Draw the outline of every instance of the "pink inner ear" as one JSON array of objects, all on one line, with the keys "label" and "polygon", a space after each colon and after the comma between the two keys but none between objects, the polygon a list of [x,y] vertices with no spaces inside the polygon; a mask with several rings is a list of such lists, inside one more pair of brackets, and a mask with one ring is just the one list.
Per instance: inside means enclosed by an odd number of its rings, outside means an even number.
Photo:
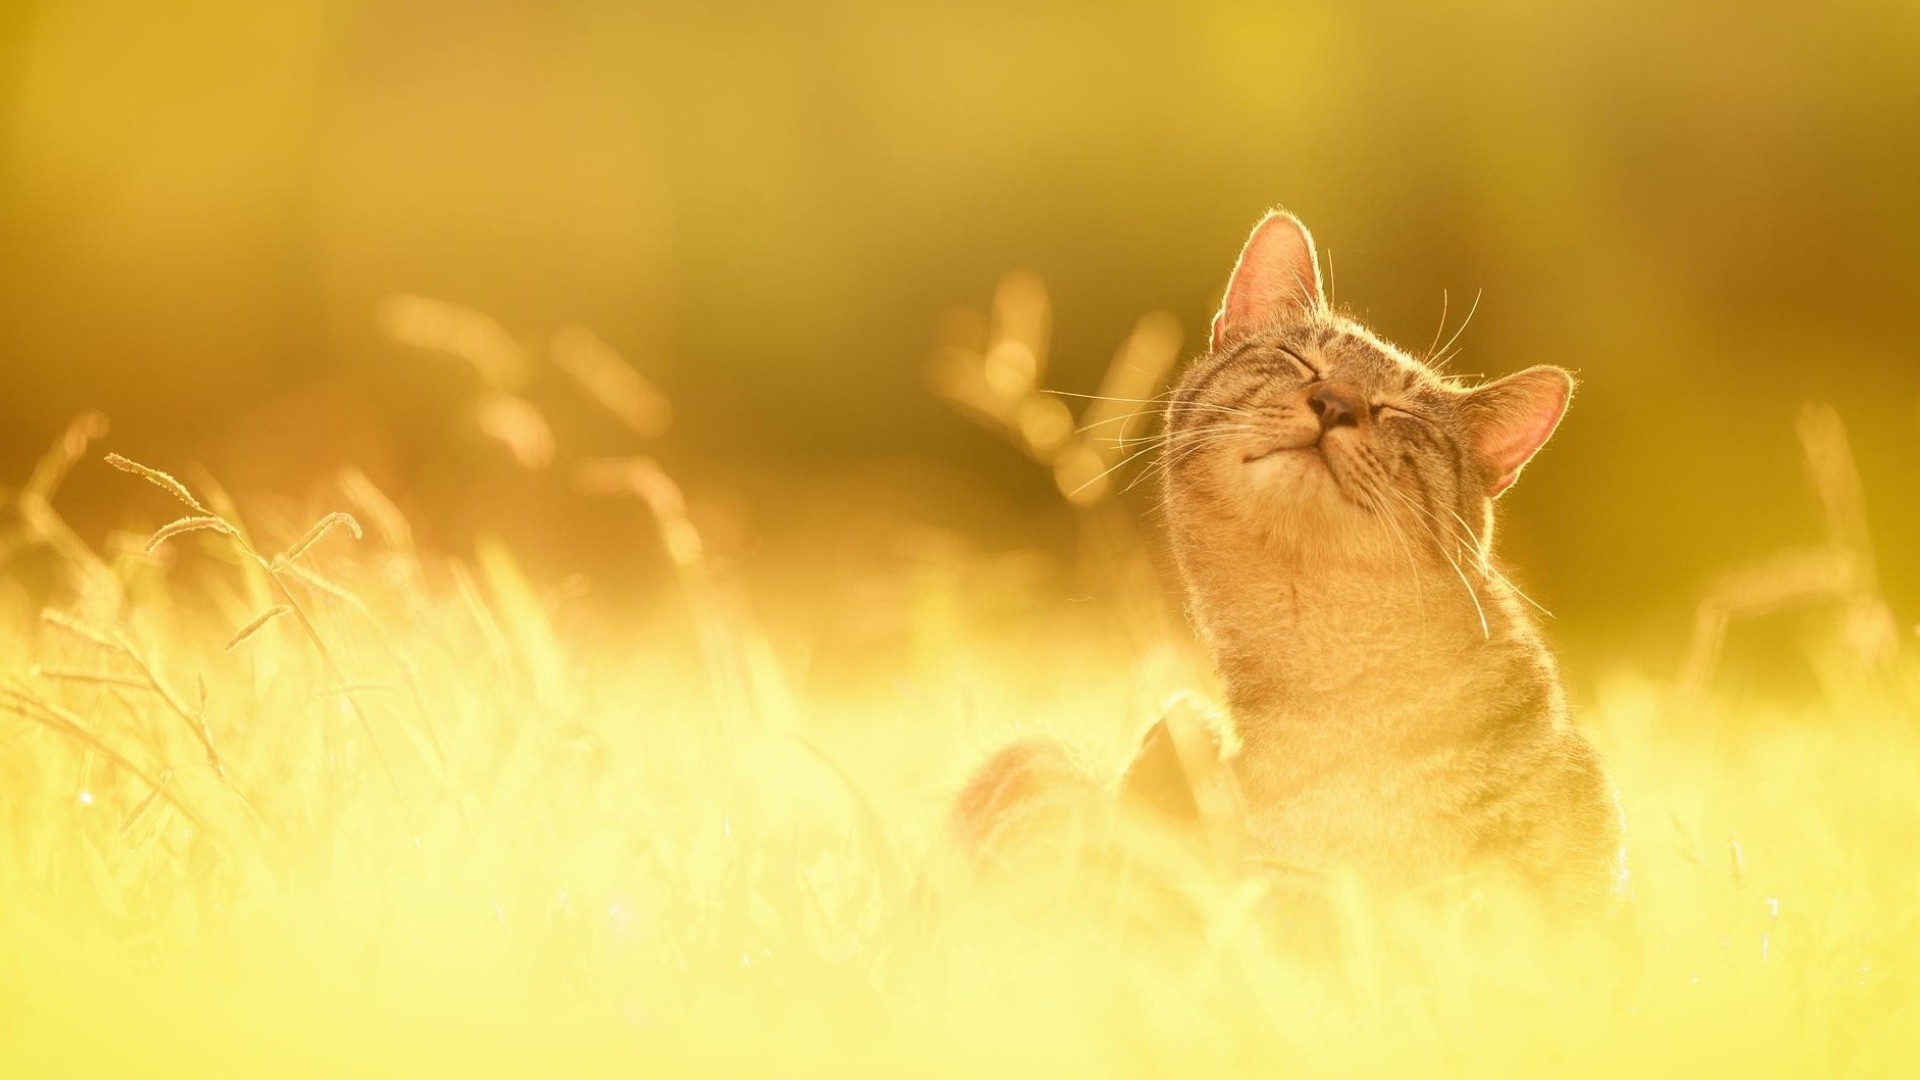
[{"label": "pink inner ear", "polygon": [[1522,468],[1553,434],[1568,405],[1571,388],[1571,378],[1558,369],[1536,368],[1477,390],[1487,409],[1478,425],[1473,447],[1494,476],[1488,495],[1497,495],[1513,484]]},{"label": "pink inner ear", "polygon": [[1257,328],[1291,317],[1296,317],[1321,304],[1321,293],[1312,237],[1298,219],[1283,211],[1273,211],[1259,223],[1243,249],[1213,327],[1213,343],[1216,348],[1231,331]]}]

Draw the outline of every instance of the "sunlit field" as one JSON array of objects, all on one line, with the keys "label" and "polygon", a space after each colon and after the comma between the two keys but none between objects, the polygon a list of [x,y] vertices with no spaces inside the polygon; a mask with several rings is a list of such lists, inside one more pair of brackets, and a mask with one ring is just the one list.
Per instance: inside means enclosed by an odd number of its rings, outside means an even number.
[{"label": "sunlit field", "polygon": [[[1512,924],[1489,897],[1460,896],[1408,912],[1332,880],[1314,942],[1276,922],[1259,871],[1224,877],[1144,855],[1114,884],[1098,861],[1009,868],[975,881],[944,839],[947,801],[972,764],[1006,738],[1050,732],[1109,774],[1175,694],[1207,695],[1210,678],[1147,553],[1154,522],[1114,496],[1147,401],[1179,348],[1164,322],[1142,322],[1098,400],[1048,395],[1020,331],[1039,286],[1018,276],[1001,286],[998,339],[979,351],[952,344],[933,359],[929,386],[1051,470],[1085,533],[1071,600],[1052,599],[1021,570],[948,549],[919,552],[921,571],[844,601],[910,611],[907,641],[856,683],[808,678],[808,641],[777,639],[755,620],[752,591],[703,538],[675,481],[648,457],[585,460],[566,482],[629,506],[635,549],[671,562],[673,581],[627,621],[584,618],[579,583],[537,581],[495,540],[464,552],[421,551],[405,516],[360,472],[331,476],[304,509],[229,493],[201,470],[121,457],[102,418],[82,417],[8,492],[0,728],[0,1068],[8,1075],[1594,1075],[1894,1076],[1920,1066],[1920,683],[1906,639],[1851,563],[1857,482],[1836,420],[1810,410],[1801,431],[1832,542],[1735,573],[1705,609],[1686,675],[1609,676],[1580,711],[1613,768],[1630,824],[1630,910],[1605,925],[1566,930]],[[1754,609],[1806,603],[1836,611],[1799,657],[1825,687],[1818,703],[1763,707],[1713,661],[1720,637]],[[404,297],[388,310],[390,332],[438,344],[485,372],[485,317]],[[81,537],[61,519],[62,483],[82,469],[113,473],[133,530]],[[644,421],[650,390],[611,353],[584,386],[613,413]],[[506,449],[553,437],[538,417],[481,395],[478,414]]]},{"label": "sunlit field", "polygon": [[[1920,390],[1913,312],[1920,278],[1920,4],[1571,0],[994,3],[990,0],[462,3],[441,0],[0,1],[0,1080],[52,1077],[1916,1077],[1920,1072]],[[1475,579],[1521,588],[1624,809],[1630,882],[1618,909],[1555,914],[1465,874],[1392,895],[1244,841],[1217,761],[1187,777],[1203,826],[1187,835],[1125,808],[1116,782],[1157,720],[1175,716],[1192,750],[1226,694],[1189,619],[1169,535],[1160,413],[1236,292],[1235,253],[1275,206],[1312,229],[1312,251],[1242,299],[1313,293],[1466,388],[1541,367],[1572,373],[1521,435],[1541,453],[1496,504],[1496,567],[1454,562],[1435,503],[1429,565],[1400,530],[1420,623],[1397,617],[1361,584],[1321,610],[1404,623],[1443,657],[1456,583],[1492,639]],[[1025,799],[969,834],[968,779],[999,750],[1031,738],[1068,746]],[[1427,688],[1393,645],[1394,684],[1346,680],[1389,706]],[[1298,668],[1343,674],[1359,638]]]}]

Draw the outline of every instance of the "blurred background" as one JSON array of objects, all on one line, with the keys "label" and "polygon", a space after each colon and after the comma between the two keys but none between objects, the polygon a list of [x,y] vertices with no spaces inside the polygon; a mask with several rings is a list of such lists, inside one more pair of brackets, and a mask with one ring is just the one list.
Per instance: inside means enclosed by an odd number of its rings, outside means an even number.
[{"label": "blurred background", "polygon": [[[1794,429],[1803,401],[1834,404],[1857,454],[1884,587],[1908,627],[1919,600],[1920,361],[1911,332],[1920,258],[1920,5],[1624,2],[1086,4],[555,0],[549,3],[10,0],[0,12],[0,477],[15,484],[76,413],[98,408],[114,421],[108,447],[170,469],[200,462],[238,491],[298,498],[351,462],[396,496],[427,543],[453,551],[500,532],[548,579],[579,571],[616,592],[659,570],[654,547],[629,519],[547,477],[583,457],[636,450],[657,456],[709,513],[709,531],[755,575],[797,583],[789,620],[817,633],[866,568],[955,546],[1044,568],[1075,543],[1075,518],[1044,471],[929,391],[924,371],[956,309],[985,309],[1005,271],[1034,270],[1053,300],[1049,387],[1091,394],[1136,319],[1170,311],[1195,351],[1239,244],[1262,210],[1283,203],[1315,228],[1343,303],[1413,350],[1478,302],[1457,370],[1497,375],[1539,361],[1571,366],[1585,381],[1568,423],[1506,504],[1505,550],[1582,669],[1615,661],[1670,665],[1703,590],[1719,571],[1823,536]],[[382,302],[411,293],[483,311],[534,353],[562,327],[588,326],[672,400],[671,430],[638,442],[541,368],[516,388],[551,420],[556,446],[530,468],[483,435],[472,368],[382,332]],[[75,477],[62,509],[100,529],[128,514],[128,485],[97,467]]]}]

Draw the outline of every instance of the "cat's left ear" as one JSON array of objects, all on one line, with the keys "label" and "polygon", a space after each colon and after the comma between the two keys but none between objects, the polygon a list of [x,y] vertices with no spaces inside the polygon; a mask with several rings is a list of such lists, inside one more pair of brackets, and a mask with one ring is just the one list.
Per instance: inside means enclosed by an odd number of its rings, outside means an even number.
[{"label": "cat's left ear", "polygon": [[1488,477],[1487,497],[1495,497],[1512,485],[1527,462],[1548,441],[1565,412],[1575,385],[1573,376],[1561,367],[1536,366],[1467,392],[1463,409],[1473,453]]}]

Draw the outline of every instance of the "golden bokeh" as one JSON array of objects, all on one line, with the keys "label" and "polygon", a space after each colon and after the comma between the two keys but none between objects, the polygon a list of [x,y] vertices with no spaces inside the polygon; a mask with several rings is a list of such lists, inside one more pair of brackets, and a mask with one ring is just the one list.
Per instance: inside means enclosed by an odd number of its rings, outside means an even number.
[{"label": "golden bokeh", "polygon": [[[1900,1075],[1920,1064],[1920,668],[1919,368],[1909,327],[1920,268],[1920,8],[1910,4],[1482,3],[718,4],[14,0],[0,14],[0,1069],[10,1075],[379,1073],[805,1075],[1629,1074]],[[1198,350],[1246,229],[1276,204],[1313,226],[1337,301],[1413,350],[1453,336],[1466,374],[1561,363],[1582,380],[1566,424],[1502,506],[1502,551],[1548,620],[1580,712],[1622,788],[1637,878],[1634,960],[1592,984],[1544,970],[1523,940],[1487,946],[1338,897],[1355,959],[1334,994],[1260,933],[1231,889],[1190,898],[1210,929],[1180,964],[1098,920],[1056,935],[939,889],[944,806],[968,768],[1011,735],[1051,731],[1111,768],[1172,695],[1213,691],[1159,548],[1151,401]]]}]

